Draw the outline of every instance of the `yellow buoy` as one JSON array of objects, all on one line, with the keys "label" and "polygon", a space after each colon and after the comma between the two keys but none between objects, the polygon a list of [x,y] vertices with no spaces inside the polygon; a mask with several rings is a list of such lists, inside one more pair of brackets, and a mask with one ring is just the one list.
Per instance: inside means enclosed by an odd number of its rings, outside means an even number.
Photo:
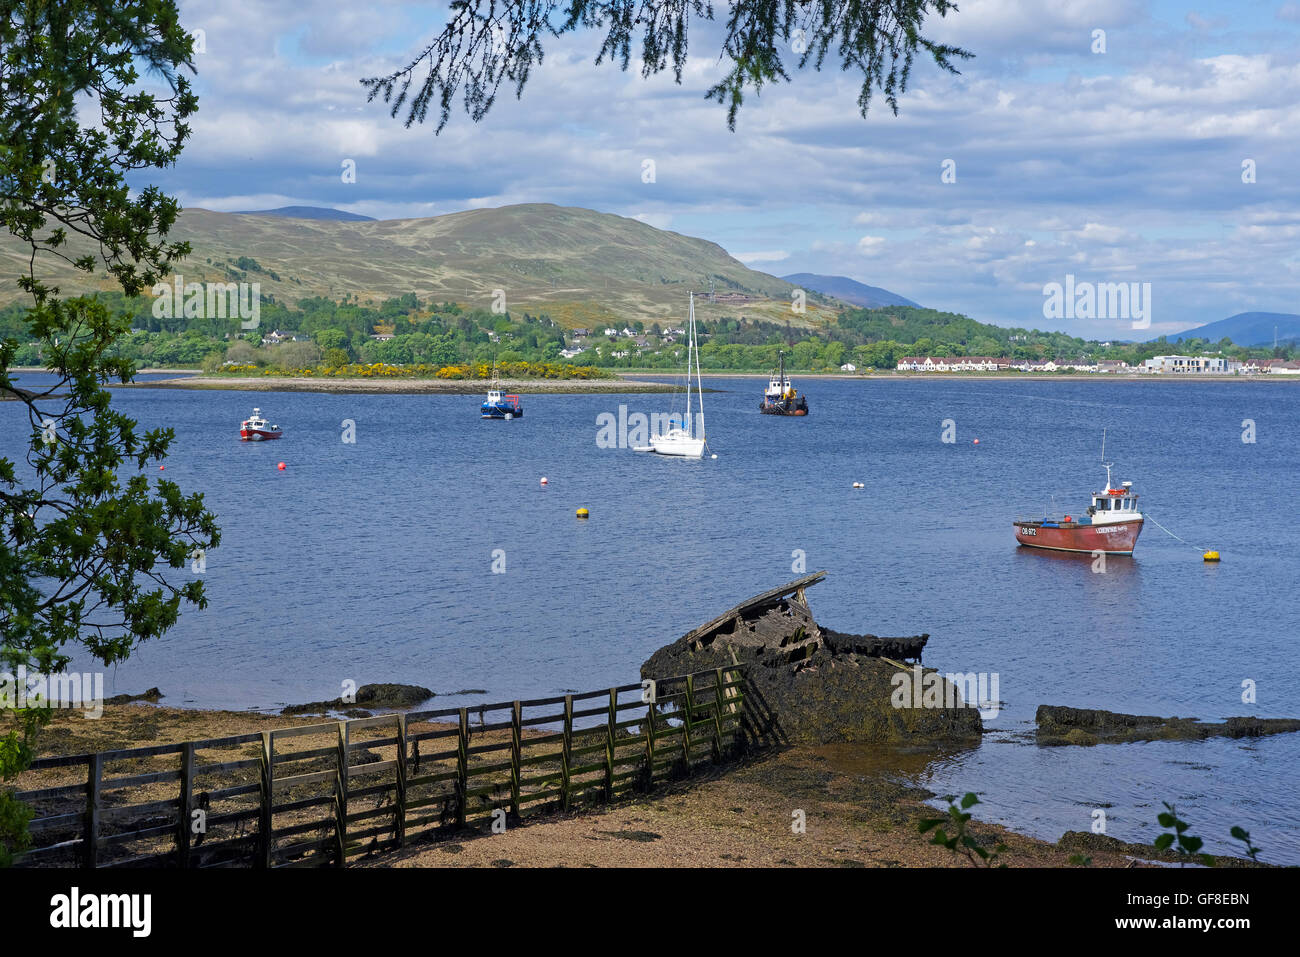
[{"label": "yellow buoy", "polygon": [[580,519],[587,519],[589,515],[588,509],[584,508],[579,508],[576,512],[576,517]]},{"label": "yellow buoy", "polygon": [[1220,559],[1220,555],[1218,551],[1214,550],[1211,550],[1204,553],[1203,558],[1205,562],[1218,562]]}]

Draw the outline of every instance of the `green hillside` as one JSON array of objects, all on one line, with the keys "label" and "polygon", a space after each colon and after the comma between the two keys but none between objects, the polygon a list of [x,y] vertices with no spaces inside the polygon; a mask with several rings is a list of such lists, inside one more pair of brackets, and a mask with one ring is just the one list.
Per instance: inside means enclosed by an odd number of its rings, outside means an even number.
[{"label": "green hillside", "polygon": [[[564,329],[607,323],[679,321],[685,315],[688,291],[706,291],[713,280],[717,301],[696,304],[701,319],[735,315],[812,327],[833,319],[835,311],[819,296],[810,296],[806,314],[791,313],[791,283],[747,268],[715,243],[655,228],[634,219],[578,208],[529,204],[467,211],[429,218],[356,222],[191,210],[181,213],[172,237],[191,242],[192,254],[179,270],[186,282],[244,280],[260,282],[262,294],[287,303],[314,297],[376,304],[411,292],[428,301],[457,302],[469,309],[492,307],[494,290],[503,289],[509,311],[549,314]],[[24,250],[7,235],[0,242],[0,307],[22,297],[15,283]],[[110,281],[92,279],[50,259],[49,273],[65,295],[112,289]],[[256,262],[255,275],[236,264]]]}]

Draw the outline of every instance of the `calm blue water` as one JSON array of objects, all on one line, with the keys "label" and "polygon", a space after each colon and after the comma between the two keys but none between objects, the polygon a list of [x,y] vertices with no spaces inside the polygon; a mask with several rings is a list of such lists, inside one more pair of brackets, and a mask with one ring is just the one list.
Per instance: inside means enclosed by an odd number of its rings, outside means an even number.
[{"label": "calm blue water", "polygon": [[[1300,736],[1040,750],[1025,740],[1041,702],[1200,718],[1300,715],[1296,549],[1300,388],[1277,382],[809,381],[810,416],[800,421],[758,415],[759,379],[715,379],[706,401],[713,460],[679,461],[596,447],[596,416],[602,412],[671,410],[669,396],[526,396],[524,420],[480,421],[477,396],[381,396],[122,390],[114,402],[149,427],[169,424],[178,435],[165,474],[188,490],[203,490],[223,525],[223,545],[207,558],[208,610],[187,612],[166,639],[143,646],[108,678],[112,693],[160,686],[170,705],[242,709],[335,697],[343,680],[421,683],[442,693],[481,687],[490,701],[597,688],[632,680],[651,651],[747,596],[792,578],[793,551],[830,576],[808,594],[819,622],[843,631],[932,635],[925,662],[944,671],[998,672],[1004,709],[981,748],[933,763],[921,781],[939,793],[981,791],[982,815],[1047,838],[1090,826],[1092,808],[1107,805],[1109,835],[1150,841],[1161,800],[1171,800],[1215,850],[1233,823],[1248,827],[1267,860],[1300,864],[1300,816],[1295,803]],[[1099,575],[1089,559],[1060,558],[1016,548],[1010,519],[1051,506],[1078,511],[1105,479],[1098,462],[1102,426],[1117,480],[1133,480],[1146,512],[1193,544],[1223,552],[1216,567],[1148,522],[1134,559],[1113,558]],[[240,444],[236,427],[255,404],[287,431],[280,443]],[[14,456],[25,437],[14,403],[0,404],[0,455]],[[1257,682],[1258,704],[1241,703],[1242,680]],[[943,419],[956,420],[958,443],[940,442]],[[356,421],[356,445],[341,442],[343,419]],[[505,550],[505,574],[492,574],[493,550]],[[1240,441],[1246,418],[1255,420],[1257,442]]]}]

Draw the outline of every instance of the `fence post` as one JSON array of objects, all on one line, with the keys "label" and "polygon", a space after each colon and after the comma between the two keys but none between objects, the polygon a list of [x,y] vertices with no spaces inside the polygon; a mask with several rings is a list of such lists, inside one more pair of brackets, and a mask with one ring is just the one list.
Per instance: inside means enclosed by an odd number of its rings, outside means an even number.
[{"label": "fence post", "polygon": [[723,669],[719,666],[715,671],[714,731],[712,754],[714,763],[720,763],[722,756],[722,733],[721,722],[723,710]]},{"label": "fence post", "polygon": [[193,778],[195,754],[194,742],[185,742],[182,746],[181,754],[179,808],[179,818],[177,834],[177,859],[179,868],[189,868],[191,859],[192,836],[190,819],[193,788]]},{"label": "fence post", "polygon": [[655,740],[655,699],[656,695],[652,694],[652,698],[647,705],[646,728],[646,761],[643,787],[646,792],[653,788]]},{"label": "fence post", "polygon": [[609,690],[609,699],[607,731],[605,780],[605,798],[607,802],[613,800],[614,794],[613,776],[614,772],[615,739],[617,719],[617,691],[614,687]]},{"label": "fence post", "polygon": [[335,808],[336,866],[342,868],[346,867],[347,830],[349,776],[349,729],[347,721],[340,721],[338,725],[336,760]]},{"label": "fence post", "polygon": [[83,835],[83,865],[88,868],[95,868],[98,864],[98,838],[102,773],[103,773],[103,754],[98,752],[89,756],[87,783],[87,796]]},{"label": "fence post", "polygon": [[686,705],[684,713],[683,734],[683,757],[686,775],[690,775],[692,771],[691,751],[692,743],[692,733],[694,702],[693,674],[687,674],[686,679]]},{"label": "fence post", "polygon": [[397,714],[396,718],[397,722],[397,745],[395,775],[395,834],[398,847],[404,847],[406,838],[407,793],[407,755],[406,718],[405,714]]},{"label": "fence post", "polygon": [[511,722],[511,811],[515,820],[520,820],[520,790],[522,751],[522,710],[520,701],[516,700],[512,703]]},{"label": "fence post", "polygon": [[468,723],[468,709],[462,706],[459,710],[459,722],[457,756],[456,798],[456,822],[458,827],[464,827],[466,822],[467,806],[468,774],[468,742],[469,738]]},{"label": "fence post", "polygon": [[264,731],[262,735],[262,749],[260,759],[261,783],[261,803],[260,807],[257,866],[267,868],[271,866],[273,842],[272,838],[274,773],[273,772],[273,731]]},{"label": "fence post", "polygon": [[561,805],[563,811],[567,812],[570,808],[570,780],[573,711],[571,694],[566,694],[564,702],[564,720],[563,727],[562,760]]}]

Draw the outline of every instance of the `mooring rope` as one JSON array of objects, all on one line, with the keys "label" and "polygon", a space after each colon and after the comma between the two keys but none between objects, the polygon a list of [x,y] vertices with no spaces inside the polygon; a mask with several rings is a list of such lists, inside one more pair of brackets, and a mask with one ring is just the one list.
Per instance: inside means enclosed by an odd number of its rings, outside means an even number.
[{"label": "mooring rope", "polygon": [[[1157,521],[1154,518],[1150,513],[1146,513],[1145,518],[1149,520],[1159,528],[1177,540],[1194,548],[1200,549],[1200,547],[1178,536],[1166,528]],[[1205,549],[1200,550],[1205,551]]]}]

